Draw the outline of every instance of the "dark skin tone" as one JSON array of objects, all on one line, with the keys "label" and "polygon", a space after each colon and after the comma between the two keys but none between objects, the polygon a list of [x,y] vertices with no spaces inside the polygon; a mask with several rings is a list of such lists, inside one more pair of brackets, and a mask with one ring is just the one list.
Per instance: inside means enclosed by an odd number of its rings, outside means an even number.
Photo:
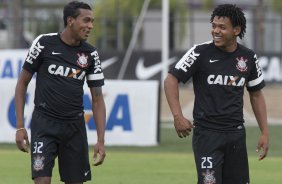
[{"label": "dark skin tone", "polygon": [[[178,79],[174,76],[169,73],[164,82],[164,88],[167,100],[173,116],[175,129],[179,137],[182,138],[189,136],[191,131],[194,127],[192,123],[188,119],[183,116],[182,111],[180,104],[179,97],[179,92]],[[237,37],[241,31],[241,27],[237,26],[234,27],[228,17],[221,17],[215,16],[212,22],[212,27],[211,32],[215,46],[222,50],[226,52],[234,52],[237,47]],[[269,132],[267,124],[267,118],[266,107],[264,97],[261,90],[254,92],[249,92],[250,100],[254,113],[261,131],[261,135],[259,139],[256,152],[259,154],[259,160],[263,160],[267,155],[269,147]]]},{"label": "dark skin tone", "polygon": [[[94,118],[96,123],[97,131],[97,137],[98,137],[96,145],[94,147],[94,153],[93,157],[94,161],[94,166],[102,165],[106,156],[104,144],[104,139],[105,121],[106,113],[104,100],[101,87],[94,87],[90,89],[92,100],[92,109]],[[67,25],[60,35],[62,40],[67,44],[71,46],[76,46],[80,44],[80,42],[87,39],[90,33],[93,28],[93,20],[94,22],[93,14],[91,10],[83,9],[79,9],[80,13],[78,17],[74,18],[69,16],[67,19]],[[15,94],[16,112],[17,121],[16,142],[18,149],[24,152],[28,153],[29,147],[29,142],[27,133],[24,127],[24,112],[25,98],[28,85],[32,77],[30,73],[25,70],[22,70],[16,86]],[[34,179],[34,184],[51,184],[51,177],[39,177]],[[65,184],[83,184],[81,183],[73,183],[65,182]]]},{"label": "dark skin tone", "polygon": [[236,50],[237,46],[237,37],[240,33],[241,32],[241,28],[239,26],[233,27],[231,23],[229,18],[225,17],[221,17],[215,16],[213,21],[212,23],[212,27],[211,32],[214,42],[215,45],[222,50],[226,52],[232,52]]}]

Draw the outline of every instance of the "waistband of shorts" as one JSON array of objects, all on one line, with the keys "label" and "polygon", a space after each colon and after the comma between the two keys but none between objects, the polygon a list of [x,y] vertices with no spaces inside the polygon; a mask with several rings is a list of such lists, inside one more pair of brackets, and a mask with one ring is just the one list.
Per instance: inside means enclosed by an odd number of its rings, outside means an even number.
[{"label": "waistband of shorts", "polygon": [[35,114],[43,117],[50,120],[62,123],[78,123],[76,122],[81,121],[83,120],[84,122],[84,116],[76,118],[77,119],[71,118],[73,119],[61,118],[56,118],[58,117],[51,116],[38,109],[34,108],[34,109],[33,113]]},{"label": "waistband of shorts", "polygon": [[227,127],[217,128],[202,126],[202,124],[196,123],[194,122],[195,129],[196,128],[204,130],[212,131],[217,132],[236,132],[245,131],[245,127],[244,124],[238,124],[233,126]]}]

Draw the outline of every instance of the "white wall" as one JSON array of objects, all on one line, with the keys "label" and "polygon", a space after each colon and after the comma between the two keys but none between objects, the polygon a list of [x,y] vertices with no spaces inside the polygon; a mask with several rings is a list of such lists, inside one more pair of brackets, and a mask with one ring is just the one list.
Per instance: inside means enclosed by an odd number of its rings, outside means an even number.
[{"label": "white wall", "polygon": [[[158,140],[157,130],[159,117],[159,82],[157,81],[115,80],[106,80],[103,88],[103,92],[107,111],[105,143],[107,145],[128,145],[149,146],[156,145]],[[5,142],[14,143],[15,137],[16,123],[14,99],[14,92],[18,76],[27,53],[27,50],[0,50],[0,84],[1,88],[0,93],[0,142]],[[89,143],[93,145],[96,141],[96,130],[91,108],[91,98],[90,91],[85,84],[84,103],[85,118]],[[30,83],[28,88],[25,109],[25,126],[29,132],[29,127],[34,106],[33,102],[35,85],[35,78]]]}]

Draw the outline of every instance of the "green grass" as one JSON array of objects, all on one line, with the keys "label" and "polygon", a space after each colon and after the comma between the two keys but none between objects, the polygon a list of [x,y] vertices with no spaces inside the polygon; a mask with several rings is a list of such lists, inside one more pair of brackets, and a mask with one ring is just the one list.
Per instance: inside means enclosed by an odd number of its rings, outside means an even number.
[{"label": "green grass", "polygon": [[[159,146],[149,147],[125,147],[115,146],[107,147],[107,155],[104,165],[97,167],[92,166],[92,181],[87,183],[118,184],[196,184],[196,174],[191,144],[191,137],[184,139],[179,139],[173,129],[161,129],[161,142]],[[268,183],[275,184],[282,184],[282,178],[281,174],[282,154],[281,137],[282,126],[270,126],[271,138],[271,143],[268,157],[264,161],[259,161],[255,152],[259,131],[257,127],[247,127],[247,143],[249,155],[250,171],[251,183],[258,184],[264,184]],[[30,155],[21,152],[17,150],[15,144],[0,144],[0,184],[16,184],[14,183],[28,184],[32,183],[30,176]],[[54,170],[53,184],[59,183],[57,165]],[[92,146],[90,155],[92,158],[93,152]]]}]

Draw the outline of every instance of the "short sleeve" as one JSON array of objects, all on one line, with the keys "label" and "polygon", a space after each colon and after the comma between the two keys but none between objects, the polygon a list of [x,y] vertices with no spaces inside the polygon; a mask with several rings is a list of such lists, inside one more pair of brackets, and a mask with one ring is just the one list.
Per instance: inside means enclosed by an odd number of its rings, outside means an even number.
[{"label": "short sleeve", "polygon": [[104,75],[102,70],[101,63],[98,52],[96,50],[91,53],[92,60],[92,64],[89,69],[87,73],[86,79],[87,77],[87,83],[89,87],[99,87],[104,85]]},{"label": "short sleeve", "polygon": [[36,72],[40,66],[41,62],[41,58],[42,52],[43,51],[45,47],[43,42],[42,40],[42,36],[44,35],[39,35],[33,42],[30,48],[27,56],[24,63],[23,68],[32,74]]},{"label": "short sleeve", "polygon": [[259,61],[255,53],[253,58],[254,58],[253,62],[254,64],[251,69],[250,75],[247,80],[247,90],[250,91],[256,91],[262,89],[265,85],[265,84],[262,71],[260,65],[259,66]]},{"label": "short sleeve", "polygon": [[196,63],[199,58],[200,53],[196,53],[196,46],[193,47],[185,53],[185,54],[174,66],[169,69],[169,73],[173,75],[180,81],[184,83],[185,83],[192,77],[195,72],[197,68],[197,64]]}]

